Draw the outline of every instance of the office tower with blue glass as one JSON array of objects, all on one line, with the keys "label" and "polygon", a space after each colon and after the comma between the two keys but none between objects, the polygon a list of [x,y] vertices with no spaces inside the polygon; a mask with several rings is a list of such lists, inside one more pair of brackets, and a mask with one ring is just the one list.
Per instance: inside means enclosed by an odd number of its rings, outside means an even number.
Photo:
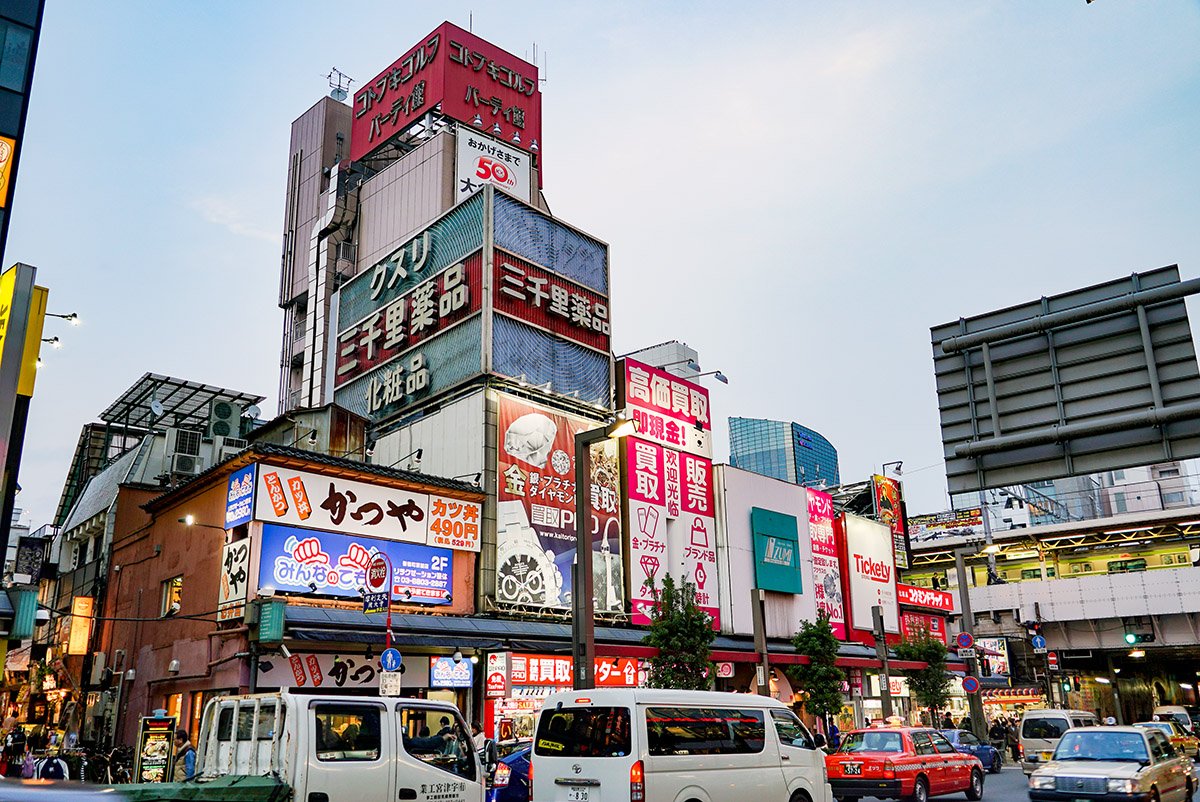
[{"label": "office tower with blue glass", "polygon": [[730,437],[730,464],[735,467],[797,484],[819,488],[840,485],[837,451],[827,439],[815,431],[797,423],[751,418],[731,417],[729,421]]}]

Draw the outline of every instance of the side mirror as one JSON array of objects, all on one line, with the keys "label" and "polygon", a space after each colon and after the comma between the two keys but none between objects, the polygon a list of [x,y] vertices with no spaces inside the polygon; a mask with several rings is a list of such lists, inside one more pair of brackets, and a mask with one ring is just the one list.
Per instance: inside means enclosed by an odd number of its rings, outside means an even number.
[{"label": "side mirror", "polygon": [[479,751],[484,773],[489,777],[493,776],[498,766],[498,754],[496,744],[493,739],[486,739],[484,745]]},{"label": "side mirror", "polygon": [[816,748],[823,748],[827,746],[827,740],[825,736],[821,733],[817,733],[813,735],[813,740]]}]

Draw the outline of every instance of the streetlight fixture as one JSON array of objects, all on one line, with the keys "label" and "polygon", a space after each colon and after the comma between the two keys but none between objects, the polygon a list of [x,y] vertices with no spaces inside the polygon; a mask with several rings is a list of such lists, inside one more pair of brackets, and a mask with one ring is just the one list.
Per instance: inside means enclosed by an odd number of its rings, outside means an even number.
[{"label": "streetlight fixture", "polygon": [[181,523],[190,528],[195,527],[210,528],[219,531],[228,538],[229,536],[229,531],[222,527],[214,525],[198,522],[195,516],[191,514],[188,514],[183,517],[176,519]]},{"label": "streetlight fixture", "polygon": [[617,439],[637,433],[634,421],[619,416],[603,427],[578,432],[575,436],[575,488],[576,536],[573,584],[572,651],[574,661],[573,690],[585,690],[595,688],[594,595],[593,557],[588,504],[590,494],[587,490],[590,474],[590,446],[606,439]]},{"label": "streetlight fixture", "polygon": [[44,316],[58,318],[66,320],[71,326],[76,326],[80,325],[80,316],[76,313],[60,314],[50,313],[46,312]]},{"label": "streetlight fixture", "polygon": [[707,376],[713,376],[718,381],[724,384],[729,385],[729,378],[719,370],[715,370],[698,374],[698,375],[691,378],[698,379]]},{"label": "streetlight fixture", "polygon": [[902,476],[903,472],[902,470],[903,460],[900,460],[892,462],[884,463],[881,470],[882,474],[886,477],[889,467],[894,466],[894,472],[897,477]]},{"label": "streetlight fixture", "polygon": [[386,467],[394,467],[412,456],[414,458],[412,463],[405,468],[408,470],[419,471],[421,461],[423,457],[423,448],[418,448],[401,457]]},{"label": "streetlight fixture", "polygon": [[40,341],[42,342],[50,344],[53,348],[58,349],[62,349],[62,344],[60,338],[56,336],[49,338],[44,338]]}]

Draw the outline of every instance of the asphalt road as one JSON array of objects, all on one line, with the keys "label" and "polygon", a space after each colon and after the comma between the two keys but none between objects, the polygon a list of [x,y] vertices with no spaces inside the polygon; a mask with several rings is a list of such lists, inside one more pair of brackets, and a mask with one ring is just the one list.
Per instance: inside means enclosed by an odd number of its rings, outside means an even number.
[{"label": "asphalt road", "polygon": [[[1007,764],[999,774],[985,774],[984,794],[983,799],[987,802],[1019,802],[1023,800],[1028,800],[1028,781],[1020,767]],[[956,796],[944,799],[955,799],[960,797]]]}]

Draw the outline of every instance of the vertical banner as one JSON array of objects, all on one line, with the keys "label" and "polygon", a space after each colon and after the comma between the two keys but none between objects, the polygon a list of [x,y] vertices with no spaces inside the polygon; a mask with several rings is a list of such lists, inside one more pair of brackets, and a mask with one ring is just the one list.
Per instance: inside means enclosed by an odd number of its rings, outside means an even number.
[{"label": "vertical banner", "polygon": [[909,569],[908,553],[902,502],[902,491],[899,482],[888,477],[876,475],[873,478],[875,508],[877,520],[889,528],[892,536],[896,568]]},{"label": "vertical banner", "polygon": [[[576,538],[575,501],[575,434],[601,425],[502,394],[498,395],[499,411],[497,538],[497,601],[549,607],[569,607],[573,590],[572,575]],[[593,544],[594,592],[597,612],[624,611],[624,592],[618,458],[615,440],[595,445],[590,452],[589,521],[584,523]]]},{"label": "vertical banner", "polygon": [[828,616],[833,633],[840,641],[846,638],[844,598],[838,554],[833,528],[833,503],[831,495],[809,487],[807,494],[809,521],[813,558],[814,597],[819,611],[824,611]]},{"label": "vertical banner", "polygon": [[88,654],[91,629],[93,619],[94,599],[89,596],[76,596],[72,601],[72,607],[70,631],[67,650],[67,654],[73,656],[79,656]]},{"label": "vertical banner", "polygon": [[648,624],[654,604],[654,588],[661,588],[663,576],[668,572],[679,582],[685,581],[696,585],[698,605],[713,618],[713,629],[719,629],[720,619],[713,506],[712,462],[705,458],[680,452],[629,436],[626,440],[626,470],[629,508],[632,621],[637,624]]}]

